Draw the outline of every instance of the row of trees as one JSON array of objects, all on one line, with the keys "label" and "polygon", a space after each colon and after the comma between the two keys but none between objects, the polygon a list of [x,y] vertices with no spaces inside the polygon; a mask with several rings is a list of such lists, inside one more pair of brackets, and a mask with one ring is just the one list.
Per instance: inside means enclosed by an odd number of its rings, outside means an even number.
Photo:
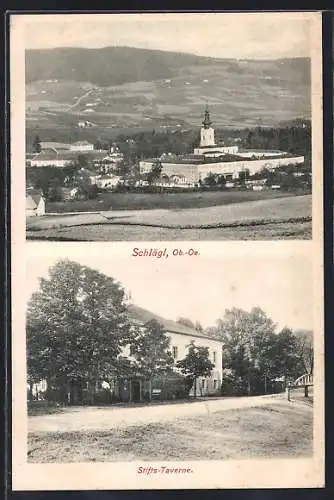
[{"label": "row of trees", "polygon": [[[241,129],[230,129],[216,130],[216,142],[236,143],[242,148],[253,149],[261,149],[280,150],[295,154],[301,154],[309,157],[311,150],[311,123],[307,121],[279,127],[260,127]],[[191,153],[196,146],[198,146],[199,140],[197,129],[190,129],[177,131],[159,132],[153,130],[130,135],[126,135],[122,134],[116,137],[116,141],[122,151],[126,155],[131,155],[136,159],[144,157],[155,157],[159,156],[167,151],[177,154]]]},{"label": "row of trees", "polygon": [[226,311],[224,317],[218,321],[217,326],[209,329],[208,333],[223,342],[223,365],[224,371],[222,392],[226,393],[239,394],[258,394],[270,392],[275,390],[275,381],[281,381],[281,387],[285,387],[288,381],[293,380],[305,373],[313,373],[313,340],[311,331],[301,331],[293,332],[289,327],[277,332],[277,326],[261,309],[256,307],[249,312],[236,308]]},{"label": "row of trees", "polygon": [[263,394],[274,391],[278,388],[284,388],[288,381],[295,380],[299,376],[306,373],[313,374],[313,339],[312,332],[308,330],[300,330],[294,331],[285,327],[277,332],[277,325],[260,308],[256,307],[248,311],[236,308],[226,310],[223,318],[219,319],[216,326],[204,329],[198,322],[193,322],[186,318],[180,318],[179,322],[187,326],[191,326],[211,337],[220,340],[223,345],[223,377],[222,394]]},{"label": "row of trees", "polygon": [[[309,155],[311,151],[311,123],[307,121],[301,121],[283,126],[273,127],[260,127],[240,129],[216,129],[216,141],[228,143],[237,141],[238,145],[243,148],[254,149],[268,149],[285,151],[296,154]],[[116,137],[107,141],[98,139],[94,140],[96,149],[109,149],[112,144],[116,142],[123,154],[134,164],[139,158],[157,157],[168,151],[177,154],[183,154],[192,152],[199,142],[198,129],[177,130],[173,131],[168,129],[164,132],[160,132],[153,129],[132,134],[120,134]],[[40,152],[40,139],[38,135],[32,140],[32,148],[34,152]]]},{"label": "row of trees", "polygon": [[[123,377],[140,376],[149,380],[157,376],[172,374],[174,362],[169,346],[170,341],[162,325],[154,320],[147,322],[142,328],[134,327],[129,318],[124,290],[118,282],[93,269],[64,259],[49,269],[49,279],[41,279],[39,291],[34,293],[28,305],[27,316],[27,344],[28,380],[30,387],[44,378],[48,383],[48,387],[56,389],[65,395],[73,384],[90,388],[92,402],[97,382],[119,380]],[[186,357],[175,365],[183,375],[188,391],[199,376],[208,376],[214,367],[209,358],[208,349],[191,344]],[[130,345],[130,357],[124,356],[123,349]]]}]

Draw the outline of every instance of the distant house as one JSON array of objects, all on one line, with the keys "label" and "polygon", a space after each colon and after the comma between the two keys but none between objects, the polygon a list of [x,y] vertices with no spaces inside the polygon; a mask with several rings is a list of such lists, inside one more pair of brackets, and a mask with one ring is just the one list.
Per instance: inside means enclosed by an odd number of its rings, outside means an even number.
[{"label": "distant house", "polygon": [[28,190],[26,194],[26,215],[27,217],[36,216],[40,216],[45,215],[45,200],[41,193],[37,191],[33,190]]},{"label": "distant house", "polygon": [[72,164],[75,158],[64,154],[60,154],[55,151],[47,152],[49,151],[42,151],[41,153],[34,155],[31,159],[27,159],[27,163],[32,167],[44,167],[48,166],[63,167]]},{"label": "distant house", "polygon": [[97,184],[97,179],[98,181],[99,176],[96,172],[96,171],[85,169],[86,168],[81,168],[79,171],[77,176],[79,181],[88,180],[91,185]]},{"label": "distant house", "polygon": [[90,143],[87,141],[78,141],[72,144],[71,143],[70,150],[73,151],[81,151],[79,152],[86,151],[90,151],[94,150],[94,144]]},{"label": "distant house", "polygon": [[52,150],[61,151],[70,150],[70,147],[71,145],[67,143],[55,142],[47,141],[43,141],[40,143],[41,149],[42,151],[47,150]]},{"label": "distant house", "polygon": [[120,180],[120,177],[118,176],[105,175],[100,177],[99,177],[96,182],[97,186],[102,189],[111,189],[115,187],[119,184]]},{"label": "distant house", "polygon": [[95,125],[95,124],[89,121],[85,120],[86,121],[79,121],[77,124],[79,128],[94,127]]}]

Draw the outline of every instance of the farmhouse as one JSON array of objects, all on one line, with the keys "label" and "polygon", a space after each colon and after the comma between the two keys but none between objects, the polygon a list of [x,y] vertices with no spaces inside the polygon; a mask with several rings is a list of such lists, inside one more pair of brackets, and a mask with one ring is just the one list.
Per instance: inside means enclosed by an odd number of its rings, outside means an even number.
[{"label": "farmhouse", "polygon": [[103,175],[96,178],[96,185],[101,189],[112,189],[116,187],[119,183],[121,178],[119,176],[109,175]]},{"label": "farmhouse", "polygon": [[[26,155],[26,161],[27,165],[33,167],[43,167],[52,166],[62,168],[69,165],[75,164],[78,160],[79,153],[71,150],[55,151],[57,150],[43,150],[43,152],[32,155]],[[83,153],[89,163],[97,163],[102,160],[102,164],[107,152],[103,150],[91,150]]]},{"label": "farmhouse", "polygon": [[71,165],[75,160],[75,156],[63,153],[59,153],[56,151],[43,151],[40,153],[36,154],[29,159],[26,160],[28,165],[32,167],[44,167],[51,166],[58,167],[62,168],[68,165]]},{"label": "farmhouse", "polygon": [[87,141],[78,141],[70,145],[70,150],[73,151],[79,151],[81,152],[86,151],[90,151],[94,150],[94,144],[90,143]]},{"label": "farmhouse", "polygon": [[27,217],[34,216],[40,216],[45,214],[45,200],[41,193],[37,191],[32,189],[28,189],[26,195],[26,215]]},{"label": "farmhouse", "polygon": [[264,168],[273,169],[291,164],[300,164],[304,163],[304,156],[297,156],[280,151],[264,150],[239,150],[239,145],[228,146],[216,144],[215,141],[214,131],[208,110],[206,107],[205,115],[200,133],[200,144],[198,148],[195,148],[193,154],[181,155],[164,154],[157,158],[146,159],[139,162],[140,174],[147,174],[152,170],[154,163],[159,162],[162,166],[162,170],[161,174],[166,182],[169,178],[173,178],[173,183],[178,177],[183,185],[198,183],[202,181],[210,174],[214,174],[223,175],[228,182],[239,178],[241,174],[246,172],[252,176]]},{"label": "farmhouse", "polygon": [[48,150],[52,150],[56,152],[66,151],[70,150],[70,146],[72,146],[68,143],[66,143],[48,141],[44,141],[40,142],[41,151]]}]

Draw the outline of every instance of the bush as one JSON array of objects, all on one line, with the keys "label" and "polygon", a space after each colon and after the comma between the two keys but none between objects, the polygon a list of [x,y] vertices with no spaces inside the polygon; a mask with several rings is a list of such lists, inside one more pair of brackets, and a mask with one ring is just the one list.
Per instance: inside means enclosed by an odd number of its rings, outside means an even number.
[{"label": "bush", "polygon": [[221,387],[221,393],[222,395],[231,396],[240,396],[247,395],[247,388],[244,380],[238,377],[236,377],[232,375],[224,375]]},{"label": "bush", "polygon": [[186,377],[178,374],[172,374],[167,376],[155,377],[152,380],[152,389],[161,389],[160,398],[162,400],[184,399],[188,397],[190,389],[189,382]]}]

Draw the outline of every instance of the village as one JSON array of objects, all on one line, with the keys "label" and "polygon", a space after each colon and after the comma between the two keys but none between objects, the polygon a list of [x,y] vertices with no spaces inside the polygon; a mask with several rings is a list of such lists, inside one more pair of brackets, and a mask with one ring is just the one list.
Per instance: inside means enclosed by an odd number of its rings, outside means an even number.
[{"label": "village", "polygon": [[[48,204],[55,202],[62,202],[66,204],[71,201],[100,199],[102,204],[105,193],[118,192],[149,193],[178,193],[202,191],[275,191],[279,192],[300,191],[309,192],[311,185],[311,167],[306,157],[307,151],[303,154],[275,149],[247,149],[239,145],[240,140],[234,137],[229,144],[217,142],[208,107],[206,107],[196,146],[191,153],[181,153],[165,151],[153,158],[146,157],[132,137],[122,141],[127,146],[122,148],[116,141],[110,144],[92,143],[86,140],[80,140],[73,143],[63,143],[42,141],[36,136],[30,152],[26,155],[27,189],[26,216],[43,215],[48,212]],[[90,204],[88,200],[84,207],[85,212],[90,210]],[[68,212],[72,211],[74,205],[68,204]],[[300,130],[306,129],[304,123]],[[136,147],[136,154],[131,154]]]}]

